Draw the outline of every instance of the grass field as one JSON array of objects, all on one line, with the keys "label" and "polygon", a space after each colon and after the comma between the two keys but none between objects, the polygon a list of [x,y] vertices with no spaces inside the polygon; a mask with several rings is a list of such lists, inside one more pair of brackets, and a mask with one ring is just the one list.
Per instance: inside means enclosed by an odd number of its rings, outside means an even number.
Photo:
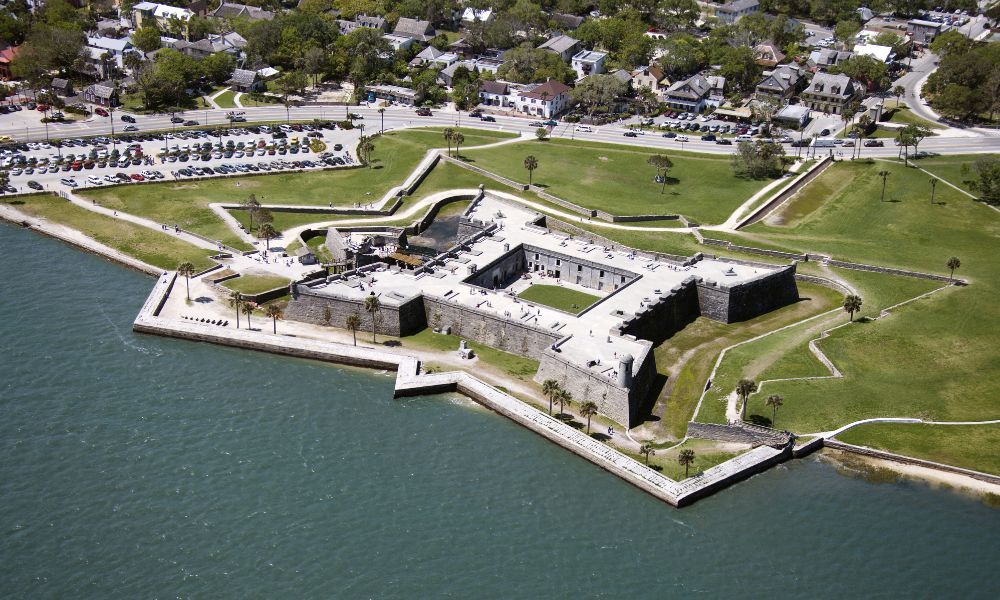
[{"label": "grass field", "polygon": [[214,102],[221,108],[236,108],[235,98],[236,92],[230,89],[223,92],[214,98]]},{"label": "grass field", "polygon": [[[976,194],[965,181],[975,175],[971,171],[973,163],[984,155],[942,155],[919,158],[915,163],[919,167],[926,170],[971,194]],[[969,167],[970,173],[966,174],[962,173],[963,164]]]},{"label": "grass field", "polygon": [[[756,224],[747,231],[785,247],[824,253],[840,258],[945,274],[948,256],[957,256],[964,262],[956,275],[970,279],[969,287],[952,288],[902,308],[887,318],[842,328],[818,344],[844,373],[844,379],[780,382],[768,385],[765,392],[781,394],[786,401],[778,416],[780,426],[799,432],[821,431],[862,418],[881,416],[921,417],[937,420],[979,420],[993,418],[1000,412],[1000,382],[994,377],[1000,358],[996,342],[1000,333],[1000,306],[995,300],[1000,289],[995,255],[1000,248],[1000,220],[993,211],[950,188],[938,186],[935,205],[927,201],[927,176],[901,164],[861,161],[834,165],[789,205],[782,225]],[[877,173],[883,169],[890,171],[885,202],[880,202],[881,180]],[[892,439],[879,440],[891,449]]]},{"label": "grass field", "polygon": [[955,426],[916,424],[875,423],[862,425],[851,429],[837,437],[844,442],[876,448],[934,461],[1000,475],[1000,453],[995,452],[1000,445],[1000,426],[994,425]]},{"label": "grass field", "polygon": [[[84,191],[80,195],[107,207],[170,224],[178,224],[184,228],[240,248],[248,247],[207,206],[212,203],[238,203],[253,193],[260,202],[268,204],[289,204],[353,206],[357,202],[367,203],[379,198],[393,186],[402,183],[430,148],[443,145],[444,141],[437,130],[407,130],[389,133],[375,141],[374,163],[376,168],[355,168],[293,173],[171,182],[138,186],[126,186]],[[467,129],[466,138],[476,143],[488,143],[510,135]]]},{"label": "grass field", "polygon": [[639,148],[564,140],[550,140],[544,142],[530,141],[479,151],[463,151],[462,155],[478,166],[518,181],[528,182],[528,174],[523,167],[524,157],[535,155],[540,163],[533,176],[534,183],[544,187],[549,193],[586,207],[624,215],[649,214],[681,214],[703,223],[723,222],[729,214],[768,182],[740,179],[732,175],[729,156],[660,151],[669,156],[674,163],[665,193],[660,193],[661,186],[654,181],[655,170],[647,164],[648,157],[659,152]]},{"label": "grass field", "polygon": [[577,314],[601,298],[598,296],[556,285],[534,284],[517,296],[524,300],[544,305],[573,314]]},{"label": "grass field", "polygon": [[[473,349],[481,361],[490,365],[519,380],[530,381],[538,369],[539,362],[529,358],[501,351],[470,341],[466,340],[469,347]],[[446,352],[457,352],[460,342],[463,338],[459,336],[434,333],[429,327],[416,334],[400,338],[403,347],[409,347]]]},{"label": "grass field", "polygon": [[243,275],[239,277],[225,281],[222,285],[234,291],[246,294],[253,295],[274,289],[278,287],[289,285],[289,280],[283,277],[262,275]]},{"label": "grass field", "polygon": [[885,121],[906,125],[911,124],[922,125],[930,129],[945,129],[943,125],[925,119],[915,114],[905,105],[902,105],[897,108],[891,108],[885,112],[883,116],[888,115]]},{"label": "grass field", "polygon": [[[736,456],[741,453],[718,448],[718,443],[709,440],[691,439],[669,450],[656,450],[656,454],[649,458],[648,465],[674,481],[680,481],[685,479],[685,468],[678,463],[677,459],[681,451],[688,449],[695,451],[695,462],[688,467],[688,476],[693,476],[700,472],[724,462]],[[644,456],[625,451],[624,453],[638,461],[645,464],[646,460]]]},{"label": "grass field", "polygon": [[188,261],[195,265],[197,271],[214,265],[208,257],[212,252],[191,245],[168,234],[98,214],[72,204],[56,196],[35,195],[19,198],[15,205],[18,210],[77,230],[100,242],[145,262],[166,270],[175,269],[179,263]]}]

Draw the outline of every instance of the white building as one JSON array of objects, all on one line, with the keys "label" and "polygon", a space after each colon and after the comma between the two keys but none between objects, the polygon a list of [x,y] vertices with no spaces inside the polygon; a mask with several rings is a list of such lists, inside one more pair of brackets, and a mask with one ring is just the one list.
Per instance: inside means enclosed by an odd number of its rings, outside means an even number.
[{"label": "white building", "polygon": [[[187,9],[149,2],[140,2],[132,7],[132,21],[135,28],[146,26],[154,26],[165,32],[175,31],[187,39],[189,35],[188,23],[195,13]],[[175,24],[180,27],[175,28]]]},{"label": "white building", "polygon": [[577,74],[577,78],[581,79],[590,75],[602,74],[605,70],[604,65],[607,54],[603,52],[596,51],[582,50],[573,56],[571,60],[571,66]]},{"label": "white building", "polygon": [[517,111],[525,114],[547,118],[551,118],[563,112],[568,107],[570,87],[558,81],[551,80],[542,84],[532,84],[512,95],[512,103]]}]

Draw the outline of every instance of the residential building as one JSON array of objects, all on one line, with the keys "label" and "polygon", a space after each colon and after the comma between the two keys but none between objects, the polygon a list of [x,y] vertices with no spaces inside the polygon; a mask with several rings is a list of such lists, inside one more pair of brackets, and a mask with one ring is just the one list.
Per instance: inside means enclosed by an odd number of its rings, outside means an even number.
[{"label": "residential building", "polygon": [[437,80],[443,85],[450,88],[453,85],[455,72],[461,67],[471,71],[475,70],[475,65],[474,61],[456,61],[446,66],[438,73]]},{"label": "residential building", "polygon": [[558,81],[551,80],[541,84],[533,84],[526,86],[520,91],[513,95],[513,104],[516,111],[529,115],[550,118],[559,114],[565,110],[568,104],[570,87]]},{"label": "residential building", "polygon": [[588,76],[605,72],[604,65],[607,54],[603,52],[586,50],[582,50],[571,57],[571,66],[577,74],[577,78],[581,79]]},{"label": "residential building", "polygon": [[380,16],[370,16],[362,14],[363,15],[357,15],[353,21],[341,20],[337,21],[341,34],[345,35],[359,28],[366,28],[378,30],[384,32],[387,28],[387,24],[384,18]]},{"label": "residential building", "polygon": [[573,56],[577,53],[579,46],[579,41],[567,35],[557,35],[538,46],[538,49],[545,50],[557,54],[565,62],[570,62]]},{"label": "residential building", "polygon": [[728,25],[736,23],[740,18],[759,11],[759,4],[758,0],[734,0],[715,9],[716,17],[723,23]]},{"label": "residential building", "polygon": [[810,55],[809,64],[817,71],[824,71],[853,56],[853,52],[844,51],[840,51],[833,49],[822,49],[813,51]]},{"label": "residential building", "polygon": [[809,85],[801,94],[802,104],[814,110],[835,114],[841,114],[843,109],[846,104],[862,95],[862,87],[845,75],[835,75],[827,73],[817,73]]},{"label": "residential building", "polygon": [[711,75],[705,77],[709,85],[709,92],[706,104],[717,107],[723,103],[725,99],[724,90],[726,82],[726,78],[722,76]]},{"label": "residential building", "polygon": [[462,17],[462,21],[465,23],[476,23],[474,22],[490,23],[493,19],[494,15],[492,10],[486,9],[481,10],[470,7],[466,7],[463,12]]},{"label": "residential building", "polygon": [[508,84],[501,81],[481,80],[479,93],[480,103],[487,106],[504,107],[512,106],[509,100],[510,89]]},{"label": "residential building", "polygon": [[616,69],[618,70],[612,71],[608,74],[616,79],[624,85],[626,90],[631,90],[631,86],[632,76],[630,72],[623,69]]},{"label": "residential building", "polygon": [[869,56],[882,63],[890,63],[895,57],[892,47],[872,44],[859,44],[854,47],[854,54],[860,56]]},{"label": "residential building", "polygon": [[754,47],[754,51],[756,59],[756,63],[761,66],[768,67],[773,67],[781,63],[785,58],[785,54],[772,42],[764,42]]},{"label": "residential building", "polygon": [[[408,49],[418,40],[415,38],[391,33],[393,34],[385,34],[382,36],[389,44],[395,52]],[[389,58],[392,56],[387,56],[383,58]]]},{"label": "residential building", "polygon": [[68,79],[60,78],[54,78],[50,84],[49,89],[58,96],[67,97],[74,95],[72,83]]},{"label": "residential building", "polygon": [[179,41],[173,45],[174,48],[187,55],[199,60],[218,52],[223,52],[238,57],[240,54],[240,49],[233,46],[219,36],[209,36],[211,37],[193,42]]},{"label": "residential building", "polygon": [[672,108],[692,112],[701,112],[706,106],[709,95],[712,90],[712,85],[705,76],[699,74],[672,84],[663,93],[665,103]]},{"label": "residential building", "polygon": [[945,30],[943,24],[937,22],[918,19],[913,19],[907,22],[907,32],[911,35],[914,42],[925,44],[930,43],[936,37]]},{"label": "residential building", "polygon": [[365,88],[368,93],[368,98],[370,102],[379,99],[390,103],[408,106],[415,106],[422,100],[422,96],[418,91],[398,86],[390,85],[370,85]]},{"label": "residential building", "polygon": [[172,31],[183,36],[186,40],[189,36],[188,23],[195,13],[187,9],[149,2],[141,2],[132,6],[132,21],[135,28],[146,26],[153,26],[162,31]]},{"label": "residential building", "polygon": [[801,89],[805,73],[802,68],[794,64],[779,65],[773,71],[765,71],[763,79],[758,83],[755,90],[757,99],[770,101],[779,105],[784,104]]},{"label": "residential building", "polygon": [[799,104],[797,105],[788,105],[783,107],[772,117],[772,121],[777,124],[795,129],[801,129],[810,120],[810,109],[806,106]]},{"label": "residential building", "polygon": [[230,79],[224,83],[229,86],[238,91],[243,92],[253,92],[260,91],[263,86],[259,73],[255,71],[242,69],[235,69]]},{"label": "residential building", "polygon": [[404,37],[423,42],[426,42],[436,36],[436,32],[428,21],[401,17],[397,22],[393,35]]},{"label": "residential building", "polygon": [[580,27],[584,20],[584,17],[570,14],[560,13],[553,13],[551,16],[551,20],[555,22],[560,27],[566,30],[574,30]]},{"label": "residential building", "polygon": [[639,90],[644,87],[648,89],[662,99],[663,93],[670,84],[669,80],[664,74],[663,70],[658,65],[649,65],[637,68],[631,75],[632,89]]},{"label": "residential building", "polygon": [[87,62],[102,79],[110,77],[113,70],[124,71],[124,55],[133,50],[133,46],[128,38],[115,38],[100,36],[88,36],[85,49]]},{"label": "residential building", "polygon": [[7,46],[0,51],[0,79],[9,80],[13,78],[11,70],[11,64],[20,52],[20,46]]},{"label": "residential building", "polygon": [[214,10],[209,12],[207,16],[213,18],[240,18],[252,21],[271,20],[274,16],[273,12],[258,7],[241,4],[229,3],[224,1]]},{"label": "residential building", "polygon": [[410,61],[409,66],[413,67],[422,66],[427,66],[436,64],[443,67],[447,67],[458,61],[459,57],[456,53],[439,50],[429,45],[420,52]]},{"label": "residential building", "polygon": [[104,82],[93,84],[87,87],[82,94],[85,101],[94,104],[106,107],[113,107],[119,105],[119,95],[117,90],[111,82]]}]

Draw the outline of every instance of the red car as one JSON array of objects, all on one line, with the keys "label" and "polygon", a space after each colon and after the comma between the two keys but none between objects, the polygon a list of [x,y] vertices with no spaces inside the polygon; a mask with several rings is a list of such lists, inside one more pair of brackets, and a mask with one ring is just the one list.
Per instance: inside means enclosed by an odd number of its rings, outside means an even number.
[{"label": "red car", "polygon": [[108,111],[103,108],[99,107],[98,107],[93,111],[97,114],[103,117],[105,117],[109,116],[109,115]]},{"label": "red car", "polygon": [[144,181],[145,179],[142,175],[138,174],[131,174],[130,177],[133,180],[139,182]]}]

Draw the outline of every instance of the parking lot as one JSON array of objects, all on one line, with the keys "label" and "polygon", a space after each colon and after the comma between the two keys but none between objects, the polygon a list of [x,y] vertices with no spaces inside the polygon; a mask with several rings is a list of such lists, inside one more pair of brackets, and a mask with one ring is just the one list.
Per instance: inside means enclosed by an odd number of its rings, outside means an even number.
[{"label": "parking lot", "polygon": [[[711,115],[701,115],[680,111],[667,111],[664,115],[654,118],[649,118],[633,124],[623,130],[622,135],[628,137],[636,137],[644,135],[659,135],[682,142],[696,142],[713,143],[719,145],[730,145],[742,140],[761,139],[762,129],[761,124],[756,122],[747,123],[715,118]],[[783,143],[790,143],[799,137],[797,132],[787,132],[773,125],[768,140]],[[578,126],[577,130],[586,130],[587,126]]]},{"label": "parking lot", "polygon": [[[132,133],[114,137],[76,138],[57,141],[8,144],[0,151],[0,165],[10,176],[4,193],[95,187],[165,179],[179,179],[354,166],[356,159],[351,153],[359,138],[359,131],[341,129],[331,123],[236,128],[221,130],[183,130],[172,133]],[[316,153],[310,145],[318,142],[326,146]]]}]

